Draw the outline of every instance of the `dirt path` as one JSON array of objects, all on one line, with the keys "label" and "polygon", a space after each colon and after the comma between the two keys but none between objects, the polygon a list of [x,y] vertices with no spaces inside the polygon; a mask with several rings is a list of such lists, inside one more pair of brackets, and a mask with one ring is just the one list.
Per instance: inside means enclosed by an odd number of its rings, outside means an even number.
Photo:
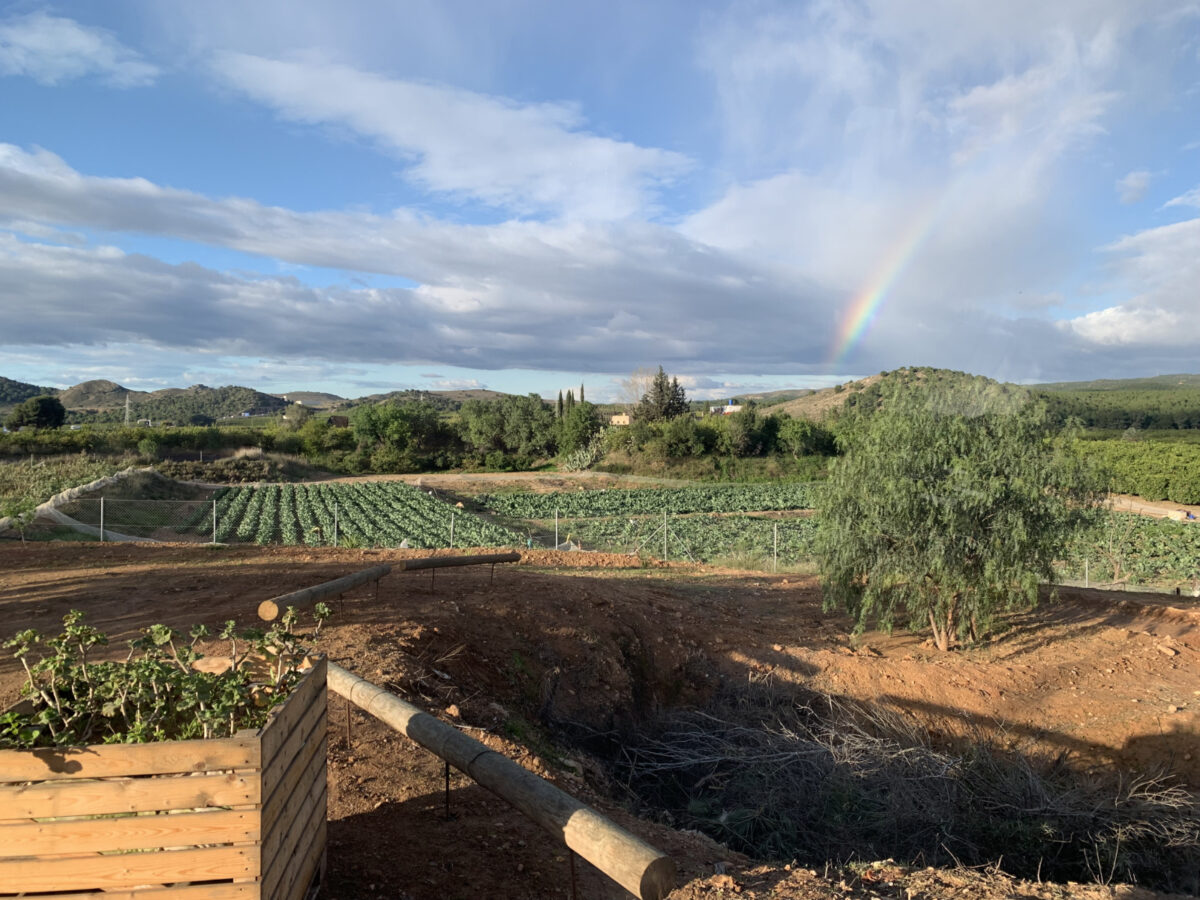
[{"label": "dirt path", "polygon": [[1200,506],[1172,503],[1168,501],[1151,501],[1132,495],[1112,495],[1112,508],[1117,511],[1137,513],[1143,515],[1161,518],[1170,517],[1176,518],[1180,512],[1184,514],[1189,512],[1196,516],[1196,522],[1200,528]]},{"label": "dirt path", "polygon": [[[1065,602],[1008,619],[1005,630],[984,647],[961,654],[939,654],[918,636],[870,633],[852,642],[845,619],[825,614],[812,579],[680,568],[629,568],[629,557],[542,552],[511,568],[453,570],[387,576],[376,600],[366,587],[340,603],[321,643],[330,658],[452,722],[588,801],[678,860],[683,877],[673,900],[731,895],[816,900],[838,897],[1087,897],[1150,897],[1150,893],[1021,884],[979,873],[889,871],[846,881],[846,872],[755,866],[708,839],[634,818],[604,797],[612,787],[589,759],[564,757],[550,741],[553,727],[616,730],[665,705],[703,700],[717,682],[776,681],[888,706],[948,734],[975,727],[1004,734],[1016,745],[1090,761],[1172,765],[1200,785],[1200,611],[1169,606],[1178,598],[1139,596],[1137,603],[1098,591],[1064,591]],[[330,697],[330,898],[545,898],[570,896],[568,856],[548,836],[461,775],[452,779],[452,821],[443,818],[442,767],[436,759],[355,710],[347,740],[345,703]],[[252,625],[258,601],[413,552],[284,548],[4,543],[0,544],[0,641],[25,626],[51,630],[72,607],[121,641],[149,622],[218,624],[231,617]],[[620,896],[589,865],[577,867],[581,898]],[[15,662],[0,659],[0,709],[16,697],[21,676]]]}]

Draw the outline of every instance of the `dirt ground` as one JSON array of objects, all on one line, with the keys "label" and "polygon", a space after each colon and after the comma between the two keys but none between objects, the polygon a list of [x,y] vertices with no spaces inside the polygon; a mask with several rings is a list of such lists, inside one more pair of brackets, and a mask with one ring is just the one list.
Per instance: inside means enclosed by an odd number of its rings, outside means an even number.
[{"label": "dirt ground", "polygon": [[[963,653],[940,654],[918,635],[869,633],[853,641],[845,620],[822,613],[818,587],[810,578],[671,566],[640,567],[626,556],[538,552],[514,566],[394,574],[343,599],[318,644],[332,660],[444,718],[591,804],[677,860],[681,878],[671,900],[732,896],[816,900],[838,897],[963,898],[1155,897],[1142,889],[1021,883],[987,871],[905,869],[889,864],[851,870],[756,865],[703,836],[636,819],[612,801],[604,772],[582,753],[565,756],[551,744],[547,723],[602,730],[619,728],[664,706],[703,697],[720,678],[800,684],[838,696],[888,705],[939,733],[991,729],[1016,745],[1064,752],[1080,761],[1171,765],[1193,785],[1200,785],[1200,605],[1187,598],[1065,590],[1061,601],[1011,618],[989,644]],[[563,847],[501,801],[455,772],[446,817],[442,765],[435,757],[330,694],[329,872],[322,896],[333,898],[570,898],[572,863]],[[0,641],[26,626],[51,631],[69,608],[86,609],[90,622],[121,640],[151,622],[219,624],[230,617],[251,626],[260,600],[419,552],[283,548],[21,543],[0,541]],[[581,899],[626,896],[580,860],[574,868]],[[0,709],[16,698],[22,678],[14,660],[0,660]]]}]

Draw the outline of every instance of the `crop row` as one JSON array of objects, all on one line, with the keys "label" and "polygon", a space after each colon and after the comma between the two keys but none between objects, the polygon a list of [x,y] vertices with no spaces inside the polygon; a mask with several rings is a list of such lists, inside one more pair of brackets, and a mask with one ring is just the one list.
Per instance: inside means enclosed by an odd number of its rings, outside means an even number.
[{"label": "crop row", "polygon": [[335,530],[339,541],[364,546],[392,546],[404,543],[413,548],[488,546],[516,546],[526,542],[522,536],[448,504],[403,483],[368,483],[364,484],[278,485],[227,488],[217,495],[217,541],[242,542],[324,545],[334,542]]},{"label": "crop row", "polygon": [[[1127,581],[1134,584],[1190,586],[1200,575],[1200,524],[1116,513],[1105,516],[1098,526],[1073,540],[1057,571],[1065,578],[1082,579],[1086,571],[1093,583]],[[813,540],[819,525],[819,518],[776,520],[760,516],[678,516],[668,520],[667,553],[673,559],[692,557],[698,561],[743,554],[771,555],[777,527],[779,559],[791,561],[813,557]],[[616,517],[564,521],[560,526],[560,539],[569,539],[586,549],[628,553],[640,550],[661,557],[663,518],[651,516],[638,518]]]},{"label": "crop row", "polygon": [[726,513],[812,509],[812,486],[805,484],[748,484],[666,489],[621,489],[542,493],[484,494],[475,498],[479,504],[490,511],[506,516],[528,519],[548,519],[557,514],[568,517],[593,517],[643,515],[658,513]]}]

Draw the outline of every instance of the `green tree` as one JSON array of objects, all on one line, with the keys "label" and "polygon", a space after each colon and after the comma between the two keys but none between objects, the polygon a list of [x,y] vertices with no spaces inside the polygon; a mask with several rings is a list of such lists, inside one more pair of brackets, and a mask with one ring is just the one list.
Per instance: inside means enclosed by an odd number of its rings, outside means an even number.
[{"label": "green tree", "polygon": [[17,405],[8,417],[5,424],[9,429],[30,426],[36,428],[58,428],[63,424],[66,414],[65,408],[58,398],[45,395],[30,398]]},{"label": "green tree", "polygon": [[653,377],[648,388],[634,412],[635,417],[644,422],[655,422],[669,420],[688,413],[689,409],[684,390],[676,378],[669,379],[660,365],[657,372]]},{"label": "green tree", "polygon": [[780,415],[780,423],[777,441],[779,448],[797,458],[808,455],[833,455],[836,449],[833,438],[829,431],[811,420],[800,418],[793,418],[785,413]]},{"label": "green tree", "polygon": [[559,428],[558,449],[561,454],[568,454],[588,445],[594,435],[600,430],[602,423],[598,408],[592,403],[583,401],[576,404],[561,420]]},{"label": "green tree", "polygon": [[1036,603],[1038,583],[1052,578],[1052,563],[1075,532],[1093,522],[1102,493],[1099,476],[1075,449],[1076,433],[1057,429],[1042,403],[1032,402],[1027,393],[992,383],[969,382],[921,388],[898,385],[873,413],[851,413],[839,424],[844,456],[831,465],[831,475],[820,495],[817,552],[827,607],[845,607],[861,629],[872,623],[890,629],[897,621],[913,629],[928,623],[938,649],[947,650],[955,640],[977,639],[987,632],[996,613]]}]

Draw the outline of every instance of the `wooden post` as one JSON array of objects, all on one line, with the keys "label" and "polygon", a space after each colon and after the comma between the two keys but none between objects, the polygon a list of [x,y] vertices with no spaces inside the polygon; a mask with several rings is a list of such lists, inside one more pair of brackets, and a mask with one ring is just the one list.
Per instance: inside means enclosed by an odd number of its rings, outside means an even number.
[{"label": "wooden post", "polygon": [[328,687],[460,770],[524,814],[625,889],[643,900],[662,900],[675,886],[675,864],[670,858],[624,830],[589,807],[495,751],[383,689],[331,663],[328,672]]}]

